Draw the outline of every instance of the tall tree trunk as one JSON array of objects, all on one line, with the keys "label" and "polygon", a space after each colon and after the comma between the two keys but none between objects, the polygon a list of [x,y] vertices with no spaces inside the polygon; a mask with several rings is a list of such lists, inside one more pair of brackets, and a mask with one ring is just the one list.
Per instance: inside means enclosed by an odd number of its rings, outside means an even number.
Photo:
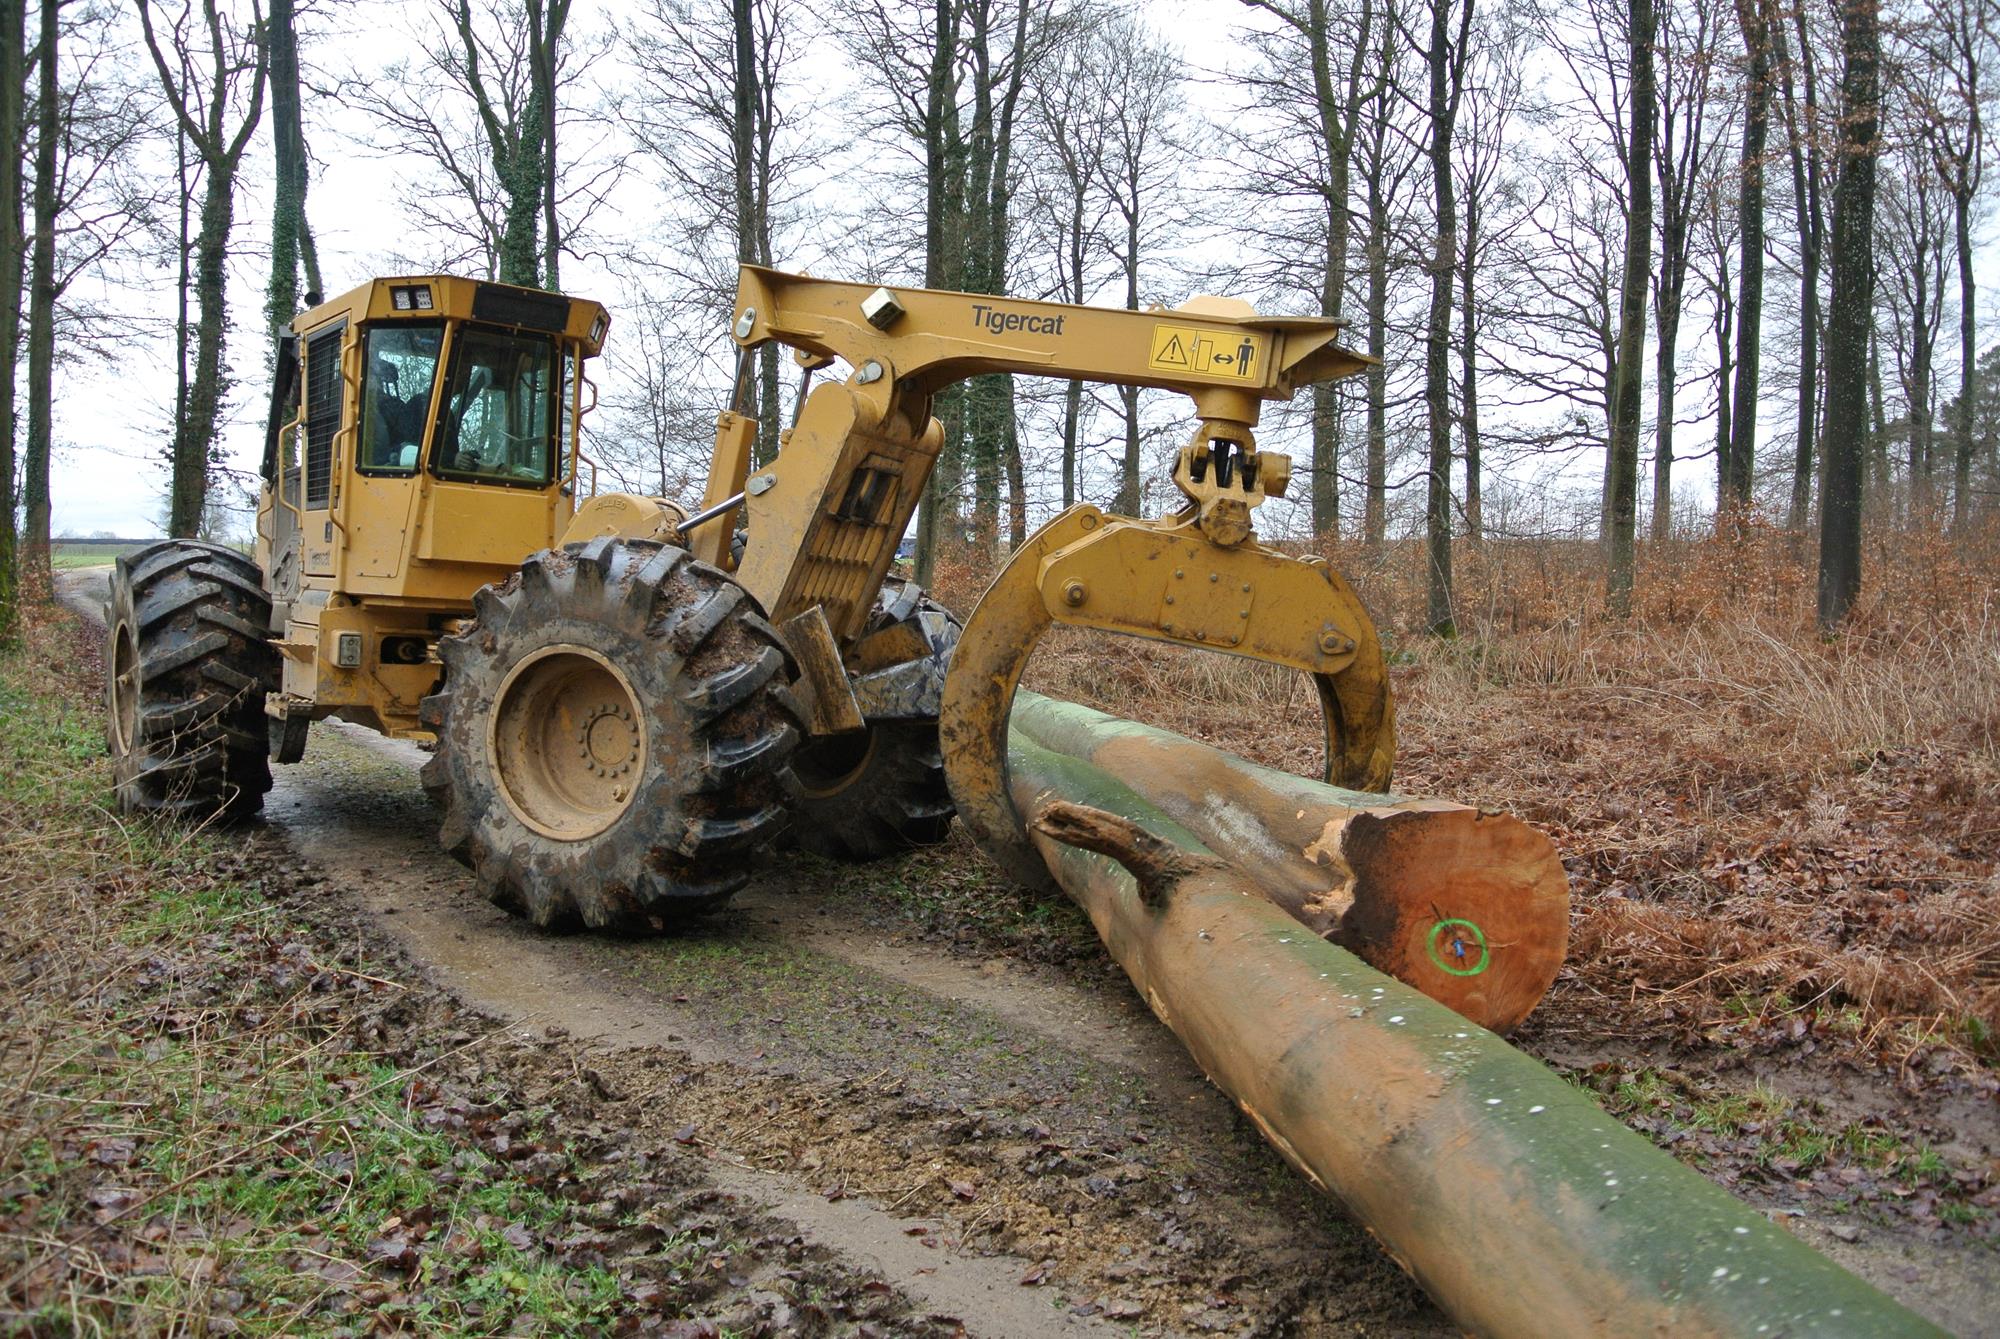
[{"label": "tall tree trunk", "polygon": [[1657,320],[1658,342],[1656,349],[1656,425],[1652,488],[1652,511],[1650,537],[1655,544],[1666,543],[1672,536],[1672,480],[1674,456],[1674,418],[1676,399],[1676,366],[1679,313],[1676,308],[1670,316],[1663,309]]},{"label": "tall tree trunk", "polygon": [[1077,463],[1082,399],[1082,383],[1074,379],[1066,383],[1062,448],[1062,507],[1066,510],[1076,502]]},{"label": "tall tree trunk", "polygon": [[[1734,325],[1734,307],[1725,293],[1720,293],[1716,305],[1713,326],[1717,348],[1716,454],[1719,480],[1726,478],[1730,470],[1732,407],[1730,395],[1733,375],[1732,356]],[[1719,483],[1719,495],[1724,489]]]},{"label": "tall tree trunk", "polygon": [[557,207],[559,196],[557,178],[558,80],[561,35],[566,24],[570,0],[547,0],[546,21],[542,31],[532,34],[538,56],[534,73],[544,90],[541,124],[538,128],[541,137],[542,179],[542,224],[545,264],[544,285],[548,290],[560,291],[560,263],[563,241]]},{"label": "tall tree trunk", "polygon": [[[1327,162],[1326,202],[1327,230],[1321,277],[1321,312],[1335,316],[1343,309],[1351,239],[1351,220],[1348,203],[1352,143],[1373,16],[1373,0],[1362,0],[1359,30],[1345,89],[1337,89],[1333,78],[1329,0],[1309,0],[1302,33],[1308,48],[1321,139]],[[1341,437],[1338,388],[1330,383],[1319,383],[1313,390],[1311,489],[1310,493],[1313,528],[1317,535],[1339,534],[1339,452]]]},{"label": "tall tree trunk", "polygon": [[20,147],[24,142],[26,0],[0,0],[0,145],[16,146],[14,151],[0,153],[0,645],[11,640],[16,617],[17,543],[15,508],[17,469],[17,365],[21,327],[25,238],[23,222],[24,185]]},{"label": "tall tree trunk", "polygon": [[1460,423],[1465,465],[1465,527],[1467,540],[1475,546],[1483,540],[1481,443],[1478,412],[1477,361],[1478,316],[1475,285],[1476,271],[1476,251],[1481,203],[1476,196],[1466,201],[1465,237],[1461,273],[1461,327],[1458,337],[1460,360]]},{"label": "tall tree trunk", "polygon": [[1883,390],[1879,334],[1871,322],[1868,334],[1868,400],[1869,404],[1871,484],[1878,496],[1887,499],[1890,481],[1888,450],[1888,432]]},{"label": "tall tree trunk", "polygon": [[[249,63],[228,51],[226,30],[215,0],[205,0],[203,12],[213,51],[213,74],[205,103],[190,74],[191,62],[185,49],[177,49],[178,75],[169,65],[153,30],[149,0],[139,0],[138,8],[147,48],[185,144],[194,146],[204,168],[204,191],[192,273],[199,311],[193,373],[181,402],[173,442],[168,524],[171,537],[189,538],[201,535],[220,406],[225,396],[226,267],[233,215],[234,188],[244,152],[262,116],[270,49],[261,27],[245,35]],[[233,135],[225,126],[233,91],[244,95],[248,102]],[[185,341],[186,315],[182,306],[179,338]],[[246,92],[238,81],[246,76],[250,82]],[[185,210],[187,190],[180,191]]]},{"label": "tall tree trunk", "polygon": [[1430,133],[1428,143],[1435,207],[1435,231],[1430,267],[1431,292],[1426,329],[1426,385],[1429,472],[1426,509],[1427,625],[1435,635],[1455,636],[1453,608],[1451,484],[1452,468],[1449,362],[1453,289],[1456,264],[1457,224],[1451,154],[1459,81],[1455,76],[1462,67],[1466,29],[1470,23],[1472,0],[1464,0],[1462,32],[1454,49],[1446,16],[1452,0],[1430,0],[1430,46],[1428,52]]},{"label": "tall tree trunk", "polygon": [[[1022,454],[1018,422],[1010,404],[1005,424],[1005,460],[1007,472],[1009,505],[1007,538],[1009,551],[1017,549],[1026,541],[1028,534],[1028,516],[1024,461]],[[1010,400],[1012,386],[1009,378]]]},{"label": "tall tree trunk", "polygon": [[1909,420],[1908,448],[1911,483],[1912,520],[1925,525],[1934,520],[1933,462],[1934,323],[1936,319],[1929,283],[1929,245],[1927,232],[1914,237],[1911,264],[1911,322],[1907,363],[1903,380]]},{"label": "tall tree trunk", "polygon": [[[931,55],[925,90],[925,110],[922,123],[926,174],[925,238],[925,287],[951,287],[958,270],[950,254],[957,242],[958,205],[962,204],[962,185],[955,144],[956,89],[954,79],[958,42],[958,0],[934,0]],[[933,584],[938,547],[946,529],[945,514],[956,514],[957,474],[955,456],[960,446],[956,408],[961,398],[956,390],[939,396],[933,412],[945,423],[946,440],[920,501],[914,571],[916,582],[926,586]]]},{"label": "tall tree trunk", "polygon": [[271,264],[266,297],[267,324],[273,340],[287,327],[299,308],[299,272],[303,265],[307,294],[320,295],[322,290],[315,246],[305,209],[308,181],[302,122],[301,95],[293,0],[271,0],[267,22],[274,163]]},{"label": "tall tree trunk", "polygon": [[[1113,510],[1124,515],[1138,515],[1141,503],[1140,479],[1141,447],[1137,387],[1123,386],[1119,392],[1123,407],[1124,439],[1120,486]],[[1124,265],[1126,285],[1125,305],[1128,310],[1138,310],[1138,268],[1139,216],[1135,208],[1126,214],[1127,232]]]},{"label": "tall tree trunk", "polygon": [[210,169],[206,174],[199,226],[195,242],[194,287],[197,309],[194,363],[187,400],[185,432],[177,447],[170,506],[169,532],[180,539],[201,537],[220,408],[229,387],[225,372],[227,248],[233,221],[234,176]]},{"label": "tall tree trunk", "polygon": [[[1795,449],[1792,482],[1787,512],[1787,528],[1802,533],[1808,521],[1815,450],[1814,435],[1818,410],[1820,358],[1820,276],[1823,229],[1820,195],[1821,172],[1818,147],[1817,80],[1805,8],[1796,10],[1798,57],[1804,78],[1800,82],[1790,78],[1790,57],[1783,47],[1782,24],[1773,25],[1786,75],[1783,86],[1800,251],[1800,338]],[[1802,123],[1796,111],[1793,83],[1801,82],[1805,115]]]},{"label": "tall tree trunk", "polygon": [[1609,608],[1618,617],[1628,614],[1633,589],[1645,315],[1652,233],[1652,169],[1655,98],[1654,64],[1655,16],[1651,0],[1627,0],[1631,118],[1626,167],[1628,198],[1617,359],[1612,401],[1611,463],[1607,592]]},{"label": "tall tree trunk", "polygon": [[1365,375],[1367,406],[1363,542],[1371,553],[1379,555],[1386,538],[1386,424],[1387,374],[1386,361],[1388,286],[1387,263],[1388,207],[1382,179],[1386,136],[1377,133],[1369,168],[1368,209],[1366,340],[1372,362]]},{"label": "tall tree trunk", "polygon": [[[1086,265],[1086,205],[1085,192],[1088,188],[1088,169],[1072,174],[1069,218],[1066,227],[1064,261],[1067,283],[1066,301],[1083,303]],[[1061,468],[1062,474],[1062,507],[1066,510],[1076,502],[1078,452],[1083,394],[1083,382],[1072,379],[1065,386]]]},{"label": "tall tree trunk", "polygon": [[1969,190],[1954,190],[1953,195],[1957,271],[1959,283],[1959,333],[1960,353],[1958,411],[1954,425],[1954,489],[1952,526],[1955,533],[1964,533],[1970,517],[1971,467],[1974,452],[1973,413],[1975,377],[1975,287],[1970,219],[1972,200]]},{"label": "tall tree trunk", "polygon": [[1735,379],[1727,477],[1720,481],[1718,515],[1750,504],[1754,480],[1760,365],[1764,254],[1764,176],[1772,75],[1769,0],[1737,0],[1737,9],[1748,60],[1745,115],[1738,211],[1741,253],[1736,321]]},{"label": "tall tree trunk", "polygon": [[[49,486],[52,440],[54,313],[58,295],[55,274],[56,167],[60,113],[58,95],[58,0],[41,0],[39,18],[37,115],[28,345],[28,427],[23,494],[25,533],[21,556],[21,590],[29,599],[44,600],[52,597],[49,550],[51,518]],[[0,147],[12,153],[13,144]]]},{"label": "tall tree trunk", "polygon": [[1876,0],[1839,0],[1843,50],[1841,160],[1834,195],[1832,238],[1832,281],[1827,344],[1827,395],[1821,501],[1821,538],[1817,614],[1822,629],[1832,629],[1849,611],[1861,586],[1862,452],[1865,428],[1866,371],[1873,302],[1873,214],[1876,177],[1880,49]]}]

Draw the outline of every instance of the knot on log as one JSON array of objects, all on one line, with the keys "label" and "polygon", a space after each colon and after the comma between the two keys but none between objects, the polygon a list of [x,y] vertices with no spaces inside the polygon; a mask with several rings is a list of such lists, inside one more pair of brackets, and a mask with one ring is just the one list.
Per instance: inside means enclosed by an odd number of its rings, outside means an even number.
[{"label": "knot on log", "polygon": [[1114,859],[1134,877],[1142,902],[1150,907],[1162,904],[1184,878],[1228,868],[1224,862],[1209,855],[1191,852],[1121,816],[1078,803],[1057,800],[1043,805],[1028,826],[1062,844],[1102,854]]}]

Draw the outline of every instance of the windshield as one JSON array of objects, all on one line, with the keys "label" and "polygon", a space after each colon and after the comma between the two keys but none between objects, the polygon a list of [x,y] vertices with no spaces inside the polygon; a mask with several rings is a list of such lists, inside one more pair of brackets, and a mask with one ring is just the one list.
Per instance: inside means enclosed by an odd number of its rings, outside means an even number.
[{"label": "windshield", "polygon": [[555,403],[558,392],[554,344],[550,339],[462,327],[455,339],[433,455],[434,467],[441,476],[515,484],[542,485],[550,481],[555,452]]},{"label": "windshield", "polygon": [[414,474],[430,413],[435,374],[443,336],[442,325],[395,324],[372,327],[367,334],[366,366],[370,369],[364,389],[363,436],[359,467],[367,473]]}]

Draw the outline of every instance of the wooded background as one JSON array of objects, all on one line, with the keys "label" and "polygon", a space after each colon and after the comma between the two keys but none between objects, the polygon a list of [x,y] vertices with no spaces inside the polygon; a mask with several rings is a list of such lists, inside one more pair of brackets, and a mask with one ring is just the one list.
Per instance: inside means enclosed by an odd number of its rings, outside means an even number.
[{"label": "wooded background", "polygon": [[[1994,0],[1478,0],[1257,0],[1141,10],[1094,0],[731,0],[728,5],[669,0],[574,12],[570,0],[268,0],[0,0],[0,144],[0,346],[0,616],[47,585],[52,490],[103,486],[58,469],[57,423],[82,436],[90,415],[63,394],[85,372],[167,352],[157,415],[163,526],[173,534],[241,534],[250,484],[229,441],[260,435],[269,342],[310,293],[335,293],[381,272],[442,269],[589,293],[615,312],[587,447],[621,487],[695,498],[731,373],[725,332],[738,260],[885,282],[1137,307],[1225,291],[1275,313],[1337,312],[1381,367],[1268,414],[1260,438],[1298,460],[1293,497],[1261,514],[1267,537],[1424,545],[1428,627],[1453,628],[1452,556],[1463,547],[1548,538],[1599,546],[1609,608],[1629,602],[1639,544],[1757,520],[1793,530],[1800,559],[1818,558],[1821,623],[1838,622],[1861,583],[1862,527],[1969,533],[1992,522],[2000,492],[2000,343],[1979,352],[1996,17]],[[1074,500],[1151,513],[1174,504],[1163,463],[1187,432],[1186,401],[1167,394],[990,375],[941,398],[948,442],[918,536],[921,576],[941,553],[998,553]],[[760,457],[774,452],[796,385],[771,348],[754,377]],[[362,166],[379,196],[329,193]]]}]

